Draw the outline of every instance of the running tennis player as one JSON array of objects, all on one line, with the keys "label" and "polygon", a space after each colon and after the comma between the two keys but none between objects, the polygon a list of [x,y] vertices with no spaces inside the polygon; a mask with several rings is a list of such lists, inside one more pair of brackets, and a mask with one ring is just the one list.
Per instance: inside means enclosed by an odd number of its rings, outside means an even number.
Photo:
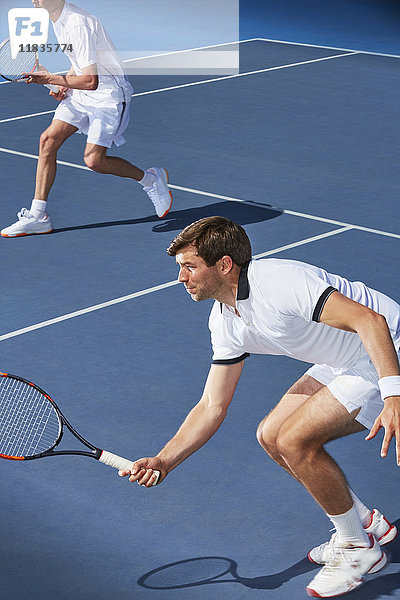
[{"label": "running tennis player", "polygon": [[185,228],[171,243],[167,254],[175,256],[180,269],[179,278],[194,301],[215,299],[209,322],[213,352],[213,361],[201,400],[190,412],[177,433],[155,457],[135,460],[133,472],[124,471],[120,474],[149,488],[154,479],[153,469],[161,472],[161,481],[172,470],[207,442],[224,420],[246,359],[250,353],[284,355],[314,364],[289,390],[259,426],[257,434],[261,446],[281,466],[302,483],[331,519],[336,530],[330,541],[310,550],[309,559],[324,566],[306,587],[310,596],[329,597],[345,593],[361,585],[364,575],[381,570],[387,559],[380,546],[395,538],[396,530],[376,508],[371,512],[349,488],[341,470],[324,448],[325,442],[369,428],[368,440],[374,437],[382,427],[385,432],[380,455],[386,456],[392,437],[397,440],[397,461],[400,466],[400,376],[398,354],[400,343],[400,306],[388,297],[360,282],[352,282],[317,267],[296,261],[275,259],[251,260],[251,243],[242,227],[223,217],[207,217]]},{"label": "running tennis player", "polygon": [[59,85],[59,93],[49,93],[60,103],[56,110],[52,123],[41,135],[34,198],[29,209],[23,208],[18,214],[18,221],[1,231],[2,236],[9,237],[52,232],[52,223],[47,211],[47,199],[56,175],[56,160],[58,149],[75,132],[83,133],[88,137],[83,160],[92,171],[134,179],[140,183],[152,201],[158,217],[164,217],[171,208],[172,196],[168,186],[168,174],[164,168],[152,167],[144,171],[121,158],[108,156],[107,152],[113,143],[118,147],[126,141],[122,135],[129,123],[129,107],[133,89],[124,76],[122,64],[113,44],[100,21],[80,8],[62,0],[32,0],[35,7],[40,7],[48,10],[59,45],[66,48],[65,52],[72,65],[66,76],[42,72],[32,73],[26,83]]}]

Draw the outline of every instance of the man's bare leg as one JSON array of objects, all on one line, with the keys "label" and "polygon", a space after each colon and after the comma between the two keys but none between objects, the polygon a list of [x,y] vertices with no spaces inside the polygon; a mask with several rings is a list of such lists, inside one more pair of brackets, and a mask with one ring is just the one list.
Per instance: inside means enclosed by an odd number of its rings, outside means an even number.
[{"label": "man's bare leg", "polygon": [[323,387],[321,383],[309,376],[305,374],[290,388],[275,407],[260,423],[257,430],[257,438],[260,444],[273,460],[287,471],[291,475],[297,479],[296,475],[294,474],[285,460],[280,454],[276,446],[276,442],[279,430],[286,419],[303,404],[306,400]]},{"label": "man's bare leg", "polygon": [[100,173],[113,175],[133,179],[140,182],[144,176],[144,171],[124,159],[117,157],[113,157],[107,156],[107,148],[99,145],[88,143],[85,148],[84,159],[85,163],[90,169]]},{"label": "man's bare leg", "polygon": [[306,488],[328,515],[337,515],[345,513],[354,505],[345,477],[338,465],[322,446],[330,440],[365,430],[365,427],[355,420],[358,411],[351,413],[335,398],[328,388],[323,387],[308,399],[286,419],[279,430],[276,442],[277,450],[295,476]]},{"label": "man's bare leg", "polygon": [[57,163],[56,164],[57,153],[62,144],[72,135],[77,131],[77,128],[69,124],[59,120],[53,120],[51,124],[42,134],[40,138],[39,157],[36,174],[36,185],[34,198],[39,200],[46,201],[51,188],[55,179]]}]

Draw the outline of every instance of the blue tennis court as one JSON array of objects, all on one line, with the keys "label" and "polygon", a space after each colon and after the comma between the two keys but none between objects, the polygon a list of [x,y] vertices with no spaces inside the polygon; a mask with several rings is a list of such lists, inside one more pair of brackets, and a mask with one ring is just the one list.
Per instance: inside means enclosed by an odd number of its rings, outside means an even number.
[{"label": "blue tennis court", "polygon": [[[126,457],[153,456],[165,444],[200,397],[212,355],[207,324],[211,302],[194,303],[177,283],[177,264],[165,251],[173,237],[185,226],[204,216],[224,215],[244,226],[252,242],[254,256],[290,258],[315,264],[377,289],[399,301],[398,139],[399,57],[394,51],[342,48],[333,43],[293,42],[256,35],[240,40],[240,74],[221,76],[136,76],[130,127],[118,155],[145,167],[158,163],[168,168],[174,200],[171,212],[162,221],[155,216],[147,198],[133,182],[91,172],[83,164],[84,136],[75,135],[60,149],[57,178],[49,199],[55,230],[49,235],[0,240],[2,262],[1,313],[1,370],[26,377],[50,393],[74,426],[91,442]],[[308,366],[282,357],[253,356],[248,359],[225,423],[209,443],[172,473],[162,486],[147,490],[119,478],[113,470],[76,456],[19,463],[1,460],[2,492],[1,597],[16,600],[52,598],[83,600],[203,600],[228,598],[232,600],[306,598],[305,588],[316,567],[307,560],[307,550],[327,539],[330,522],[306,492],[263,453],[254,435],[259,422]],[[0,119],[2,174],[2,228],[15,220],[16,211],[30,203],[37,161],[39,135],[49,124],[56,104],[40,86],[0,84]],[[393,447],[385,460],[379,457],[380,438],[366,443],[362,433],[330,444],[330,451],[344,471],[353,489],[371,508],[377,507],[400,528],[399,479]],[[391,564],[348,598],[368,600],[400,597],[400,538],[390,544]]]}]

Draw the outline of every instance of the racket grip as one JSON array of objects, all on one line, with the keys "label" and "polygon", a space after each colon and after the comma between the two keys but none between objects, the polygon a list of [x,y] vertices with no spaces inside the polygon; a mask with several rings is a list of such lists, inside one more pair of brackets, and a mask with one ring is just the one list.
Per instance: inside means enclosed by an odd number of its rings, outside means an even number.
[{"label": "racket grip", "polygon": [[50,90],[55,93],[58,93],[59,89],[59,87],[55,85],[49,84],[44,84],[44,87],[48,88]]},{"label": "racket grip", "polygon": [[[128,460],[119,456],[104,450],[103,450],[99,458],[99,461],[107,465],[115,468],[119,470],[132,470],[133,461]],[[160,471],[154,470],[154,474],[156,475],[156,481],[152,484],[153,486],[157,484],[160,475]]]}]

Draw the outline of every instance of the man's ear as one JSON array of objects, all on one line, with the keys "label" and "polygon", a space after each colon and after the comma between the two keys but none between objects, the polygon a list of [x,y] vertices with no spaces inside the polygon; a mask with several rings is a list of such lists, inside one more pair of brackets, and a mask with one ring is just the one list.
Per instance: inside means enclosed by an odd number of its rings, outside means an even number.
[{"label": "man's ear", "polygon": [[218,261],[220,264],[221,273],[226,274],[230,273],[233,269],[234,265],[232,258],[228,255],[225,255]]}]

